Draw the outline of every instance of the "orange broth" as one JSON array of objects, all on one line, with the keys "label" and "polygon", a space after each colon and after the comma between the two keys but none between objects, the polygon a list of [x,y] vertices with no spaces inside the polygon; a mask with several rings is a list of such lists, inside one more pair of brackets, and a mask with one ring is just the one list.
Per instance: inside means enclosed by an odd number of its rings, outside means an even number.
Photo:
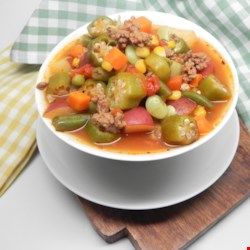
[{"label": "orange broth", "polygon": [[[144,133],[122,134],[120,140],[112,144],[108,145],[99,145],[92,142],[84,130],[74,132],[67,132],[71,135],[77,140],[84,144],[87,144],[98,148],[104,150],[116,152],[133,154],[162,152],[171,149],[171,146],[167,145],[161,140],[156,138],[153,133]],[[206,53],[211,60],[214,66],[214,75],[224,84],[230,89],[231,93],[233,93],[233,85],[232,83],[233,77],[228,65],[215,49],[207,43],[199,39],[197,40],[191,49],[195,52],[202,52]],[[228,108],[231,102],[232,97],[230,100],[221,102],[214,102],[213,110],[207,112],[207,119],[212,125],[214,127],[220,122]],[[48,79],[49,76],[54,73],[53,70],[53,62],[54,62],[67,55],[69,48],[79,41],[74,41],[65,47],[65,49],[58,54],[51,63],[46,74],[45,79]],[[200,137],[204,136],[203,133]]]}]

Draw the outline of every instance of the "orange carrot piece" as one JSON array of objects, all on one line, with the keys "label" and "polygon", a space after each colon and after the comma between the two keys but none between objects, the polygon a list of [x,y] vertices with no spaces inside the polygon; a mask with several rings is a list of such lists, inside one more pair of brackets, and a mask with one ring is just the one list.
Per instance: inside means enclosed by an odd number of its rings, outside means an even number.
[{"label": "orange carrot piece", "polygon": [[152,31],[152,22],[148,19],[145,17],[141,16],[135,19],[135,25],[136,23],[139,27],[140,25],[140,31],[144,32],[149,33]]},{"label": "orange carrot piece", "polygon": [[172,90],[180,90],[183,80],[182,81],[182,76],[178,75],[176,76],[171,77],[167,83],[168,87]]},{"label": "orange carrot piece", "polygon": [[112,114],[115,115],[118,113],[123,113],[123,111],[119,108],[113,108],[111,111]]},{"label": "orange carrot piece", "polygon": [[105,57],[104,60],[109,62],[112,65],[115,70],[118,70],[122,68],[126,65],[128,60],[125,54],[118,49],[119,48],[113,47]]},{"label": "orange carrot piece", "polygon": [[200,134],[205,134],[212,130],[212,126],[213,127],[211,123],[207,120],[205,116],[195,116],[194,119],[196,120],[198,128]]},{"label": "orange carrot piece", "polygon": [[192,79],[191,84],[192,86],[197,87],[198,87],[199,83],[202,79],[203,78],[202,74],[196,74],[195,78]]},{"label": "orange carrot piece", "polygon": [[81,44],[77,44],[71,48],[69,52],[69,55],[73,57],[80,57],[84,52],[84,48]]},{"label": "orange carrot piece", "polygon": [[87,109],[89,105],[91,97],[85,93],[77,91],[73,91],[75,92],[71,92],[67,98],[67,102],[70,107],[77,111],[82,111]]}]

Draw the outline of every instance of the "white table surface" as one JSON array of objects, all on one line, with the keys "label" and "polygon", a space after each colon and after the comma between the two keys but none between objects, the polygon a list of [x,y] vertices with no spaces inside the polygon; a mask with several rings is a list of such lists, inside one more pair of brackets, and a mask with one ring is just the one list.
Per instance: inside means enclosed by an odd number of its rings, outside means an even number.
[{"label": "white table surface", "polygon": [[[38,152],[37,152],[27,167],[3,197],[0,198],[0,250],[41,250],[48,249],[59,250],[95,249],[120,250],[133,248],[129,241],[125,239],[113,244],[107,244],[95,233],[75,196],[65,188],[50,174]],[[245,250],[250,244],[250,200],[247,200],[232,212],[225,218],[201,237],[188,248],[190,250],[199,250],[222,249],[233,250],[240,249]],[[33,11],[41,0],[0,0],[0,50],[15,40]]]}]

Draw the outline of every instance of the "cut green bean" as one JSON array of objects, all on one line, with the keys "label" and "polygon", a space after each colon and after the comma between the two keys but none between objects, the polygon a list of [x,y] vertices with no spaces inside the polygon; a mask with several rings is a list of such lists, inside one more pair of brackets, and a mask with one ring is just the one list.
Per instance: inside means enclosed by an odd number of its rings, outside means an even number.
[{"label": "cut green bean", "polygon": [[52,123],[56,130],[59,131],[70,131],[75,130],[85,125],[88,120],[89,120],[90,116],[86,114],[75,114],[71,115],[60,116],[53,118]]},{"label": "cut green bean", "polygon": [[213,109],[213,104],[209,99],[202,95],[192,91],[184,91],[183,90],[182,95],[192,100],[198,104],[206,107],[211,109],[212,107]]},{"label": "cut green bean", "polygon": [[160,82],[160,88],[157,94],[161,97],[163,101],[166,101],[167,97],[169,97],[172,93],[172,92],[168,87],[168,86],[161,81]]}]

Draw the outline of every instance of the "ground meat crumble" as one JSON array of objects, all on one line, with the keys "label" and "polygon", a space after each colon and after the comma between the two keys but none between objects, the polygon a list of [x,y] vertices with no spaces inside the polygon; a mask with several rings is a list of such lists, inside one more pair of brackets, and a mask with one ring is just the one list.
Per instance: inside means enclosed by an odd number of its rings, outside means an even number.
[{"label": "ground meat crumble", "polygon": [[91,96],[91,101],[92,101],[97,104],[97,113],[94,113],[91,118],[91,121],[101,129],[101,130],[110,132],[115,133],[119,133],[121,129],[123,129],[125,126],[124,116],[122,112],[112,112],[110,109],[109,104],[105,95],[102,87],[101,84],[97,84],[97,86],[89,92],[92,97]]},{"label": "ground meat crumble", "polygon": [[110,27],[107,30],[110,37],[118,42],[118,46],[123,49],[125,49],[127,45],[131,44],[135,45],[139,47],[149,46],[151,41],[151,35],[147,33],[143,32],[140,31],[140,27],[136,24],[135,23],[135,17],[132,17],[128,20],[124,21],[124,23],[116,28]]},{"label": "ground meat crumble", "polygon": [[187,53],[183,54],[176,54],[172,52],[174,51],[168,51],[166,52],[167,56],[168,57],[172,60],[176,61],[182,64],[183,64],[182,74],[183,76],[183,82],[187,83],[191,82],[195,75],[205,68],[206,68],[209,61],[209,60],[205,53],[199,52],[192,52],[190,49]]}]

